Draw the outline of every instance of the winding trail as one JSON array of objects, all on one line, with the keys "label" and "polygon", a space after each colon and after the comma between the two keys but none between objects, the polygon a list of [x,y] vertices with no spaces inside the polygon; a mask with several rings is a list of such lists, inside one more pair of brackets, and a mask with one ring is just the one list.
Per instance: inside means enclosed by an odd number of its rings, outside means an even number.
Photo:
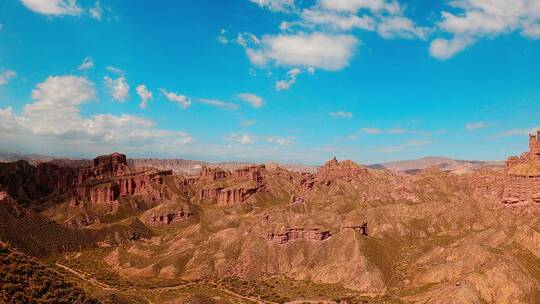
[{"label": "winding trail", "polygon": [[104,290],[111,291],[118,291],[118,289],[110,286],[110,285],[101,282],[82,272],[73,269],[69,267],[56,262],[55,265],[60,268],[73,274],[77,276],[83,280],[95,286]]}]

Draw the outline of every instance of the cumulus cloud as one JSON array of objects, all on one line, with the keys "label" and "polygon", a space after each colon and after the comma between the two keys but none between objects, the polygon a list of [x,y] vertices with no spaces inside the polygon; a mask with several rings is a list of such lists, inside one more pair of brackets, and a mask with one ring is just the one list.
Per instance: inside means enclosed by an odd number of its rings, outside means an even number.
[{"label": "cumulus cloud", "polygon": [[287,34],[269,35],[263,36],[259,44],[254,47],[248,46],[245,47],[247,55],[253,64],[261,66],[270,63],[280,66],[296,66],[313,67],[331,71],[336,71],[342,69],[348,65],[349,61],[355,53],[358,41],[354,36],[343,34],[330,34],[319,32],[308,34],[299,33],[291,35]]},{"label": "cumulus cloud", "polygon": [[223,138],[224,140],[229,141],[236,142],[243,145],[247,145],[254,144],[255,140],[254,136],[247,134],[233,133],[229,134]]},{"label": "cumulus cloud", "polygon": [[0,85],[4,85],[8,83],[10,80],[11,79],[16,76],[16,72],[11,70],[2,70],[0,73]]},{"label": "cumulus cloud", "polygon": [[141,98],[141,102],[139,106],[143,109],[145,109],[147,108],[148,100],[149,102],[152,98],[153,100],[153,95],[151,91],[150,92],[146,86],[147,85],[141,84],[136,87],[136,92],[139,96]]},{"label": "cumulus cloud", "polygon": [[92,58],[87,56],[87,57],[84,58],[82,63],[79,65],[78,69],[81,70],[89,70],[93,68],[94,66],[94,62]]},{"label": "cumulus cloud", "polygon": [[123,77],[118,77],[117,79],[113,79],[105,75],[104,79],[104,83],[105,85],[109,90],[114,101],[115,100],[116,100],[120,102],[124,102],[129,96],[129,91],[130,87],[125,78]]},{"label": "cumulus cloud", "polygon": [[51,76],[41,83],[37,84],[32,93],[32,102],[25,105],[21,116],[17,116],[10,108],[0,109],[0,136],[5,137],[5,133],[14,133],[19,137],[29,138],[28,142],[45,138],[49,142],[54,139],[62,143],[70,143],[74,145],[85,144],[102,147],[138,147],[157,144],[177,145],[190,142],[192,137],[182,131],[170,131],[157,128],[155,122],[144,118],[123,114],[119,115],[105,114],[100,114],[89,117],[83,117],[80,112],[79,106],[95,99],[95,90],[94,85],[88,78],[68,75],[69,76]]},{"label": "cumulus cloud", "polygon": [[352,118],[353,115],[352,112],[343,111],[339,110],[341,111],[331,112],[329,114],[330,116],[336,118],[340,118],[347,119]]},{"label": "cumulus cloud", "polygon": [[234,110],[238,109],[238,105],[234,104],[235,103],[230,103],[215,99],[199,98],[198,98],[195,100],[199,103],[200,103],[216,107],[219,107],[227,109]]},{"label": "cumulus cloud", "polygon": [[295,0],[249,0],[249,1],[258,5],[259,6],[267,9],[274,12],[288,12],[294,9],[295,7]]},{"label": "cumulus cloud", "polygon": [[76,0],[21,0],[22,4],[34,12],[42,14],[51,16],[74,15],[80,15],[82,11],[81,7],[78,5]]},{"label": "cumulus cloud", "polygon": [[240,93],[242,94],[238,94],[237,97],[251,105],[251,106],[255,108],[259,108],[262,107],[264,102],[262,98],[254,94],[250,93]]},{"label": "cumulus cloud", "polygon": [[431,43],[430,49],[430,53],[433,57],[444,60],[449,58],[473,44],[480,39],[517,31],[523,36],[534,39],[540,38],[540,1],[536,0],[517,0],[513,1],[499,0],[457,0],[449,3],[457,13],[445,11],[441,12],[441,19],[438,23],[438,27],[440,31],[446,33],[452,37],[448,39],[438,38]]},{"label": "cumulus cloud", "polygon": [[180,105],[184,109],[189,107],[192,103],[191,98],[187,97],[188,96],[178,94],[173,92],[168,92],[168,91],[164,89],[160,89],[160,91],[169,101],[174,102]]}]

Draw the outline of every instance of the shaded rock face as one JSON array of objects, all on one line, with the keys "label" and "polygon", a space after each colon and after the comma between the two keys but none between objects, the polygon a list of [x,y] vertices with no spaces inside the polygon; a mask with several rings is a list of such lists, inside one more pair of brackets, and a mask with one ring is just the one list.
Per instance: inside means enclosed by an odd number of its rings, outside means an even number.
[{"label": "shaded rock face", "polygon": [[94,246],[100,244],[116,245],[140,238],[149,238],[152,234],[149,229],[137,220],[133,220],[127,223],[106,226],[98,229],[72,228],[65,227],[46,217],[34,211],[21,206],[6,192],[0,191],[0,238],[8,242],[13,246],[26,253],[33,256],[43,257],[52,254]]},{"label": "shaded rock face", "polygon": [[0,163],[0,188],[4,188],[7,192],[24,206],[28,205],[33,201],[50,195],[59,194],[70,192],[72,180],[75,175],[75,171],[70,168],[63,168],[51,163],[41,163],[34,167],[24,160],[10,163]]}]

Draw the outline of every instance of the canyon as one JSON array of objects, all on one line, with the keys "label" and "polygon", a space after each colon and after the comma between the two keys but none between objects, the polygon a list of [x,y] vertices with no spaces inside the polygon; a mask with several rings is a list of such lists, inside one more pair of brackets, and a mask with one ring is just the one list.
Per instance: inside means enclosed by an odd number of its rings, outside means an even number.
[{"label": "canyon", "polygon": [[182,303],[193,297],[193,288],[210,303],[281,302],[317,299],[338,303],[534,303],[540,298],[540,132],[529,137],[529,151],[507,160],[504,167],[484,165],[459,171],[434,166],[406,172],[362,165],[333,158],[314,171],[290,170],[277,164],[245,164],[221,168],[213,165],[192,163],[197,168],[180,174],[170,159],[157,168],[146,165],[161,164],[159,160],[133,161],[118,152],[90,160],[53,160],[31,163],[26,160],[0,163],[0,240],[24,254],[40,259],[80,284],[85,291],[102,299],[113,296],[120,303],[156,303]]}]

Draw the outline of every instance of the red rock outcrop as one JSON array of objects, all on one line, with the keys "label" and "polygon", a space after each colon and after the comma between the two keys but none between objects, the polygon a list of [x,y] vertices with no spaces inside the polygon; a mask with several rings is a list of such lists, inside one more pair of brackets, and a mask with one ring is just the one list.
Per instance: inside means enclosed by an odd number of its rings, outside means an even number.
[{"label": "red rock outcrop", "polygon": [[281,244],[285,244],[293,240],[299,239],[303,239],[321,241],[328,239],[333,234],[328,230],[322,230],[318,228],[309,229],[299,228],[290,228],[282,232],[277,233],[273,232],[268,235],[267,240],[275,242]]},{"label": "red rock outcrop", "polygon": [[184,208],[181,208],[177,210],[170,210],[163,213],[153,213],[150,217],[150,219],[145,223],[151,226],[155,226],[172,225],[185,221],[191,218],[194,214],[193,212],[187,209],[185,211]]},{"label": "red rock outcrop", "polygon": [[262,182],[262,178],[261,171],[265,169],[265,168],[264,164],[259,166],[250,166],[237,169],[233,172],[233,177],[238,179],[245,180],[250,180],[254,181],[258,183]]},{"label": "red rock outcrop", "polygon": [[217,180],[226,178],[228,174],[227,172],[219,168],[212,168],[204,166],[203,166],[199,174],[200,179],[208,180],[211,181],[215,181]]},{"label": "red rock outcrop", "polygon": [[524,153],[519,157],[515,156],[509,157],[506,162],[504,186],[502,202],[506,204],[513,204],[523,202],[533,202],[540,203],[540,128],[536,134],[529,134],[529,151]]},{"label": "red rock outcrop", "polygon": [[120,197],[124,197],[142,195],[147,195],[153,201],[163,198],[164,192],[157,188],[167,188],[163,183],[163,176],[172,176],[172,170],[163,171],[147,168],[132,168],[127,165],[126,155],[115,153],[113,154],[99,157],[93,160],[92,165],[81,169],[78,174],[74,199],[78,202],[87,201],[97,205],[112,204],[116,202]]},{"label": "red rock outcrop", "polygon": [[255,186],[253,187],[226,188],[218,191],[217,196],[217,200],[220,205],[228,206],[243,202],[250,196],[256,193],[259,187]]},{"label": "red rock outcrop", "polygon": [[327,162],[319,170],[315,176],[316,181],[327,185],[331,183],[336,180],[350,181],[364,175],[368,172],[367,168],[359,165],[350,160],[338,161],[335,157]]},{"label": "red rock outcrop", "polygon": [[190,184],[199,189],[197,191],[198,199],[216,199],[217,203],[224,206],[229,206],[244,202],[251,196],[264,188],[263,179],[263,171],[266,172],[264,164],[260,166],[249,166],[237,169],[232,172],[222,170],[218,168],[213,168],[203,167],[199,175],[199,179]]}]

